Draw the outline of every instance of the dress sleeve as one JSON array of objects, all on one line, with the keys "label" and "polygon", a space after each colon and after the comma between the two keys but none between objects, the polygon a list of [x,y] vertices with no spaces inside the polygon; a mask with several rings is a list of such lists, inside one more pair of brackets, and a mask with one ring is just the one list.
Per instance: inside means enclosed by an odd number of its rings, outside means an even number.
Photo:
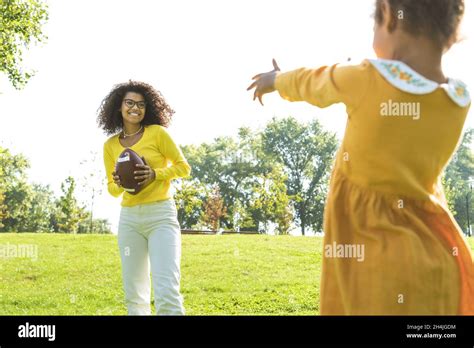
[{"label": "dress sleeve", "polygon": [[349,108],[355,108],[358,106],[368,90],[369,84],[369,75],[368,70],[369,62],[365,60],[360,65],[341,65],[323,66],[317,69],[300,68],[300,69],[278,74],[275,81],[275,87],[281,97],[289,101],[305,101],[313,105],[323,108],[333,104],[342,102]]},{"label": "dress sleeve", "polygon": [[115,170],[115,161],[108,149],[107,143],[105,143],[104,146],[103,154],[105,170],[106,171],[107,185],[108,191],[112,196],[117,197],[121,195],[124,191],[124,189],[118,186],[113,180],[112,172]]},{"label": "dress sleeve", "polygon": [[188,177],[192,169],[184,157],[181,150],[175,143],[165,128],[160,127],[160,131],[158,137],[158,146],[159,150],[165,157],[165,158],[171,162],[171,166],[164,168],[154,168],[156,175],[156,180],[171,180],[175,178],[184,177]]}]

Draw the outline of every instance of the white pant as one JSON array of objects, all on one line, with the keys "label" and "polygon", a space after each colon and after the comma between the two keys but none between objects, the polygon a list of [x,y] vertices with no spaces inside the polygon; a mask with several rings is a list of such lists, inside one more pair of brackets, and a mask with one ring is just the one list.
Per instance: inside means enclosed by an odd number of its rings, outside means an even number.
[{"label": "white pant", "polygon": [[118,232],[118,242],[122,265],[122,273],[126,304],[129,315],[151,315],[150,300],[150,264],[152,276],[155,300],[156,314],[173,315],[184,315],[183,298],[180,292],[181,232],[177,217],[177,210],[173,199],[161,201],[129,207],[121,207],[120,218]]}]

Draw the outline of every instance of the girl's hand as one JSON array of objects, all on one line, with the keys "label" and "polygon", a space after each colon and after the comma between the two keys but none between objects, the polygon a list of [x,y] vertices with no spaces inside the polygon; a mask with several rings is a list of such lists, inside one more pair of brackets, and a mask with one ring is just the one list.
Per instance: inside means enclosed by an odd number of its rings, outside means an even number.
[{"label": "girl's hand", "polygon": [[250,90],[255,87],[254,95],[253,99],[254,101],[257,97],[263,107],[262,98],[264,94],[274,92],[275,90],[274,84],[276,76],[280,70],[274,58],[272,62],[274,69],[268,72],[255,75],[252,79],[255,80],[246,90]]},{"label": "girl's hand", "polygon": [[114,183],[118,185],[117,186],[121,187],[119,186],[121,186],[120,177],[116,174],[115,170],[113,173],[112,171],[113,179]]},{"label": "girl's hand", "polygon": [[135,177],[133,177],[137,180],[143,180],[139,182],[138,181],[138,185],[143,185],[145,186],[155,180],[156,176],[156,174],[154,170],[149,166],[148,165],[145,160],[143,156],[142,158],[145,163],[144,165],[140,165],[138,164],[136,165],[138,170],[134,171]]}]

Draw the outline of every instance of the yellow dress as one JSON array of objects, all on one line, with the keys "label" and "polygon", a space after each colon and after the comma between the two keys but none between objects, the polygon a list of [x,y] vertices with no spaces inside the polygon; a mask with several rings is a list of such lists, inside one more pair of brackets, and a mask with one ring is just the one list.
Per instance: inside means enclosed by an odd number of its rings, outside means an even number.
[{"label": "yellow dress", "polygon": [[305,101],[322,108],[340,102],[345,103],[348,117],[344,138],[336,156],[324,216],[324,243],[320,299],[320,314],[325,315],[437,315],[474,314],[474,278],[473,255],[459,227],[448,209],[441,184],[441,175],[460,141],[463,127],[470,104],[470,98],[465,84],[455,78],[442,85],[425,78],[401,61],[379,60],[364,60],[360,65],[335,65],[314,70],[304,68],[277,75],[275,87],[283,98],[292,101]]}]

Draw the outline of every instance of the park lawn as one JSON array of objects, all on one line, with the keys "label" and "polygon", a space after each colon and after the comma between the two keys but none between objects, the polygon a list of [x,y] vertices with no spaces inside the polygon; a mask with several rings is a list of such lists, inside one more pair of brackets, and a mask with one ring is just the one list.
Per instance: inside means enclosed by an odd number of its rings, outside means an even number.
[{"label": "park lawn", "polygon": [[[316,237],[269,236],[261,235],[232,235],[210,236],[183,235],[182,278],[182,288],[187,315],[315,315],[319,313],[319,285],[321,266],[322,238]],[[0,233],[0,245],[12,244],[16,245],[27,244],[36,245],[38,252],[37,260],[29,258],[0,258],[0,315],[125,315],[119,258],[116,235],[87,235],[16,233]],[[474,251],[474,238],[470,238],[469,243]]]},{"label": "park lawn", "polygon": [[[191,315],[317,315],[318,311],[321,264],[322,238],[313,237],[272,236],[258,235],[219,235],[215,236],[183,235],[182,272],[181,290],[185,300],[186,314]],[[86,235],[19,233],[0,233],[0,245],[13,244],[30,244],[36,246],[38,252],[37,259],[16,257],[0,258],[0,315],[126,315],[121,278],[119,258],[116,235]]]}]

